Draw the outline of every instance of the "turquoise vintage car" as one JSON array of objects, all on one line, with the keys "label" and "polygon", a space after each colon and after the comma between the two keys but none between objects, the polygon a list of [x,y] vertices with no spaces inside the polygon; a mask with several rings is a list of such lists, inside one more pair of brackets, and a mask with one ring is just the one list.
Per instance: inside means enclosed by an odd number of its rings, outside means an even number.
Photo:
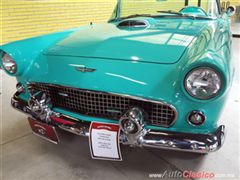
[{"label": "turquoise vintage car", "polygon": [[[226,13],[221,11],[219,0],[182,0],[176,1],[168,0],[134,1],[120,0],[117,5],[109,22],[98,24],[93,23],[79,28],[19,41],[4,45],[0,47],[1,57],[1,67],[8,74],[17,78],[17,91],[11,101],[13,107],[23,112],[36,121],[46,125],[60,128],[78,135],[89,136],[89,129],[91,122],[111,123],[118,124],[121,130],[119,141],[130,146],[139,146],[204,153],[218,150],[223,144],[225,133],[224,126],[217,123],[226,100],[234,72],[231,63],[231,45],[230,18],[235,8],[229,7]],[[47,133],[40,129],[39,133],[43,135]],[[54,142],[52,138],[46,137]]]}]

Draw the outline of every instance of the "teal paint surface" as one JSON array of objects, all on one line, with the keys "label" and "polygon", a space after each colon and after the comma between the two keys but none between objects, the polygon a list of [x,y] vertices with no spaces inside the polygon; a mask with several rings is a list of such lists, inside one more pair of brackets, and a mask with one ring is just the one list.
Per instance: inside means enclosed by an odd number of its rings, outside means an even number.
[{"label": "teal paint surface", "polygon": [[[212,20],[201,20],[174,18],[169,19],[155,18],[136,18],[148,21],[149,25],[146,29],[138,29],[118,28],[116,23],[109,23],[97,24],[93,26],[86,26],[81,28],[11,43],[0,47],[1,50],[10,54],[17,63],[18,67],[18,71],[15,75],[18,81],[22,83],[26,86],[26,82],[39,82],[56,84],[85,89],[129,95],[138,97],[167,102],[175,107],[178,113],[178,118],[171,128],[165,128],[154,126],[147,126],[147,128],[152,129],[175,131],[181,132],[204,133],[212,132],[216,129],[218,120],[227,98],[227,93],[230,86],[233,73],[233,68],[231,64],[231,33],[229,27],[229,18],[224,17]],[[200,66],[211,67],[217,70],[221,76],[223,83],[222,89],[218,96],[213,99],[204,101],[196,99],[188,95],[184,88],[184,79],[187,73],[193,69]],[[199,110],[204,112],[207,118],[206,122],[201,126],[197,127],[189,125],[186,119],[188,114],[193,110]],[[77,114],[59,109],[55,109],[58,111],[85,121],[114,122],[111,120],[82,116]],[[81,73],[74,68],[79,67],[84,67],[93,68],[97,71],[90,73]],[[21,95],[21,98],[27,100],[30,96],[26,93]]]}]

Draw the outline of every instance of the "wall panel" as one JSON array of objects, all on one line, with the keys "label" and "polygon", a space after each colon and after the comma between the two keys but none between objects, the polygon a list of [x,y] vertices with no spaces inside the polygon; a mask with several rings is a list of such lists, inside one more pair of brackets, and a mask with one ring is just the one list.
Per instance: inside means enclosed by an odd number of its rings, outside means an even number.
[{"label": "wall panel", "polygon": [[[0,44],[31,37],[63,30],[70,28],[74,28],[92,22],[102,22],[107,21],[110,17],[117,0],[1,0],[0,15],[0,25],[1,29],[0,34]],[[170,0],[165,2],[166,7],[164,9],[170,4],[168,3],[174,3],[176,11],[182,6],[182,0]],[[141,2],[138,6],[143,6],[147,9],[146,12],[148,12],[150,8],[146,5],[153,2],[156,0],[138,0]],[[129,11],[124,14],[128,15],[135,12],[138,7],[133,7],[130,1],[128,5]],[[231,4],[240,6],[240,0],[230,0]],[[150,9],[157,11],[162,9],[155,6]],[[192,1],[197,1],[195,0],[189,0]],[[222,0],[227,1],[229,0]]]},{"label": "wall panel", "polygon": [[107,21],[110,17],[116,2],[115,0],[51,0],[1,0],[1,5],[0,9],[1,15],[1,29],[0,36],[1,38],[0,43],[2,44],[13,41],[49,33],[57,31],[61,31],[70,28],[74,28],[92,22],[100,22]]}]

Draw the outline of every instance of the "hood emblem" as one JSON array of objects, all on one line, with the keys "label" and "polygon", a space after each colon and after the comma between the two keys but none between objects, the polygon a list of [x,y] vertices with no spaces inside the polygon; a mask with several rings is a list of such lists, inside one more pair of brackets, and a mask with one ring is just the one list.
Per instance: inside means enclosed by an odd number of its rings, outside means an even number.
[{"label": "hood emblem", "polygon": [[76,70],[81,72],[84,73],[88,72],[92,72],[96,71],[96,69],[90,68],[88,68],[84,66],[85,67],[75,67]]},{"label": "hood emblem", "polygon": [[71,64],[68,66],[71,66],[75,68],[75,70],[79,71],[83,73],[88,72],[93,72],[97,70],[93,68],[89,68],[84,65]]}]

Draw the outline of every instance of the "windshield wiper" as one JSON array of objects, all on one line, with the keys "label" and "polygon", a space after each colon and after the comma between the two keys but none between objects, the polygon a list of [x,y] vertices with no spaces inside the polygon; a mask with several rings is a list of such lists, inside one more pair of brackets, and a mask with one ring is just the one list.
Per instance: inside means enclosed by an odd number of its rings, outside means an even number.
[{"label": "windshield wiper", "polygon": [[132,18],[139,17],[152,17],[152,15],[150,14],[135,14],[128,16],[119,18],[120,20]]},{"label": "windshield wiper", "polygon": [[[135,14],[131,15],[119,18],[120,19],[113,19],[109,21],[109,22],[122,20],[131,18],[140,17],[149,17],[156,18],[165,17],[165,15],[159,15],[143,14]],[[169,10],[170,11],[158,11],[156,12],[163,13],[177,15],[177,16],[182,17],[194,19],[212,19],[208,17],[203,17],[195,16],[191,15],[183,14],[182,13]]]},{"label": "windshield wiper", "polygon": [[132,14],[134,15],[124,16],[126,17],[121,17],[117,19],[117,18],[109,20],[109,22],[119,21],[122,20],[131,18],[140,17],[152,17],[150,18],[164,17],[162,15],[158,15],[144,14]]},{"label": "windshield wiper", "polygon": [[158,11],[156,12],[163,13],[172,14],[177,15],[181,17],[191,18],[192,19],[196,19],[196,16],[189,15],[180,13],[180,12],[173,11],[169,10],[170,11]]},{"label": "windshield wiper", "polygon": [[169,10],[170,11],[156,11],[159,13],[165,13],[172,14],[182,16],[184,15],[182,13]]},{"label": "windshield wiper", "polygon": [[209,17],[197,16],[186,14],[182,14],[182,13],[169,10],[170,11],[158,11],[156,12],[163,13],[172,14],[177,15],[181,17],[184,17],[194,19],[205,19],[209,20],[213,19]]},{"label": "windshield wiper", "polygon": [[193,19],[196,19],[196,17],[191,15],[182,14],[182,13],[169,10],[170,11],[156,11],[159,13],[164,13],[177,15],[181,17],[185,17]]}]

